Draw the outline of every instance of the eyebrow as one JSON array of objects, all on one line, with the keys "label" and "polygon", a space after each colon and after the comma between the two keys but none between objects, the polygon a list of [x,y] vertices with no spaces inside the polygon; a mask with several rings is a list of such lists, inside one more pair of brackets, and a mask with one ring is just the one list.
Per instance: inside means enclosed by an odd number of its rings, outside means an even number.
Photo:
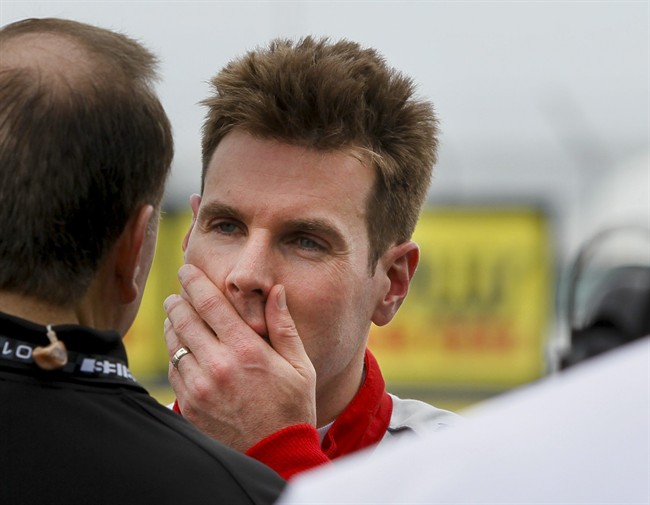
[{"label": "eyebrow", "polygon": [[215,217],[227,217],[242,220],[242,215],[234,207],[217,202],[211,202],[200,207],[198,221],[203,223]]},{"label": "eyebrow", "polygon": [[344,237],[335,225],[326,219],[313,219],[308,218],[304,219],[292,219],[285,223],[285,227],[289,229],[308,232],[323,236],[340,245],[346,244]]}]

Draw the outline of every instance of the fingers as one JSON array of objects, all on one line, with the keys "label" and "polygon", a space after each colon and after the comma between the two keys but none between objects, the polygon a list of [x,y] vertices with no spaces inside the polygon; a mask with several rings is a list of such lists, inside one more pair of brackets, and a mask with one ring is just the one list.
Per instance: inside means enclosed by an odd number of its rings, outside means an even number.
[{"label": "fingers", "polygon": [[305,377],[315,376],[313,366],[304,348],[303,344],[287,306],[285,288],[281,285],[277,285],[272,288],[267,301],[265,312],[270,341],[273,348],[298,371]]},{"label": "fingers", "polygon": [[[202,321],[188,302],[180,296],[172,295],[163,302],[168,315],[164,325],[165,340],[170,360],[168,368],[168,380],[175,394],[180,409],[184,416],[189,416],[191,412],[191,404],[194,400],[193,391],[196,387],[197,381],[202,379],[201,362],[196,358],[200,357],[204,361],[216,358],[220,345],[216,336]],[[195,343],[188,343],[193,340],[186,337],[190,335],[198,335],[203,334],[202,339],[211,343],[211,349],[206,350],[201,346]],[[174,355],[183,346],[191,352],[182,357],[175,368],[171,362]],[[182,339],[175,329],[175,325],[183,330]]]},{"label": "fingers", "polygon": [[172,365],[171,360],[174,354],[182,345],[177,336],[169,319],[165,319],[164,324],[164,332],[167,349],[170,356],[170,361],[168,367],[168,380],[174,392],[179,403],[179,407],[183,412],[183,400],[187,395],[187,387],[179,370],[192,365],[196,366],[195,362],[191,365],[190,361],[195,361],[195,358],[190,353],[182,358],[183,364],[179,361],[176,368]]},{"label": "fingers", "polygon": [[[181,412],[191,420],[192,405],[201,399],[201,394],[197,394],[197,390],[205,391],[208,381],[202,368],[207,363],[219,359],[222,346],[214,333],[200,318],[188,301],[177,295],[170,295],[164,304],[169,316],[165,321],[164,330],[166,344],[170,358],[168,370],[168,380],[176,396]],[[177,361],[176,368],[172,364],[173,357],[180,348],[185,348],[190,352]],[[205,346],[199,345],[201,341],[206,342]]]},{"label": "fingers", "polygon": [[182,346],[190,349],[198,361],[203,357],[214,351],[215,346],[218,342],[217,334],[201,318],[188,300],[178,295],[171,295],[164,301],[164,306],[167,313],[169,324],[165,323],[165,335],[168,352],[170,357]]},{"label": "fingers", "polygon": [[[169,358],[171,359],[173,355],[182,345],[177,336],[173,330],[172,324],[168,317],[164,321],[164,331],[165,341]],[[167,298],[164,303],[165,310],[168,305],[168,301],[170,297]]]},{"label": "fingers", "polygon": [[[227,300],[225,296],[199,268],[189,264],[185,264],[179,270],[179,278],[183,287],[184,297],[188,300],[200,319],[226,344],[237,345],[242,343],[242,339],[249,337],[252,342],[257,343],[261,342],[258,335],[245,323],[233,305]],[[185,337],[185,332],[178,327],[175,320],[173,320],[174,325],[179,333]],[[190,345],[195,345],[190,339],[194,336],[188,334],[185,342]],[[198,344],[206,344],[204,340],[199,339]]]}]

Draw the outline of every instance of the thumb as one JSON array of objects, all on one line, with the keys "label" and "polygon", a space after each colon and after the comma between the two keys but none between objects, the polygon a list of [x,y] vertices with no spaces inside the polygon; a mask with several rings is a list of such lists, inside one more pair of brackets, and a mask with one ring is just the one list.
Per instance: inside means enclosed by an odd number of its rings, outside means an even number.
[{"label": "thumb", "polygon": [[272,347],[302,375],[308,378],[315,378],[315,372],[312,364],[304,348],[303,344],[287,306],[285,288],[281,285],[276,285],[272,289],[267,300],[265,314],[269,336]]}]

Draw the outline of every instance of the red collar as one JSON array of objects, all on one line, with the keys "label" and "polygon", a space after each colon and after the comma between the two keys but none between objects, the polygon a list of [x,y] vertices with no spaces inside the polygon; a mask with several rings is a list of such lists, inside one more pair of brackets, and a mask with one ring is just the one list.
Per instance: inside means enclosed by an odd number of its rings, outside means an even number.
[{"label": "red collar", "polygon": [[342,413],[338,417],[326,434],[322,443],[322,449],[329,458],[333,459],[359,450],[378,443],[387,431],[392,413],[392,400],[385,390],[385,383],[376,360],[370,351],[366,348],[364,363],[366,372],[364,381],[355,397]]}]

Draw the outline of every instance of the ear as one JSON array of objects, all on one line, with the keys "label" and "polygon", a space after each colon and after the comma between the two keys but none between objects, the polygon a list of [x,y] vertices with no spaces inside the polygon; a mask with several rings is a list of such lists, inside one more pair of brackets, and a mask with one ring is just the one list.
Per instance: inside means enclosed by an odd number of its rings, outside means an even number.
[{"label": "ear", "polygon": [[119,301],[124,304],[128,304],[134,301],[139,295],[139,290],[144,288],[138,281],[141,265],[141,260],[148,228],[154,212],[153,205],[143,205],[138,210],[129,220],[116,245],[116,252],[115,273],[118,289]]},{"label": "ear", "polygon": [[200,205],[201,201],[201,196],[197,194],[193,194],[190,198],[190,205],[192,209],[193,215],[193,219],[191,224],[183,240],[182,245],[182,249],[184,253],[187,248],[190,238],[192,232],[196,222],[198,215]]},{"label": "ear", "polygon": [[419,247],[415,242],[410,241],[390,247],[379,260],[376,275],[382,276],[387,286],[373,313],[372,322],[379,326],[383,326],[392,320],[408,293],[409,286],[419,262]]}]

